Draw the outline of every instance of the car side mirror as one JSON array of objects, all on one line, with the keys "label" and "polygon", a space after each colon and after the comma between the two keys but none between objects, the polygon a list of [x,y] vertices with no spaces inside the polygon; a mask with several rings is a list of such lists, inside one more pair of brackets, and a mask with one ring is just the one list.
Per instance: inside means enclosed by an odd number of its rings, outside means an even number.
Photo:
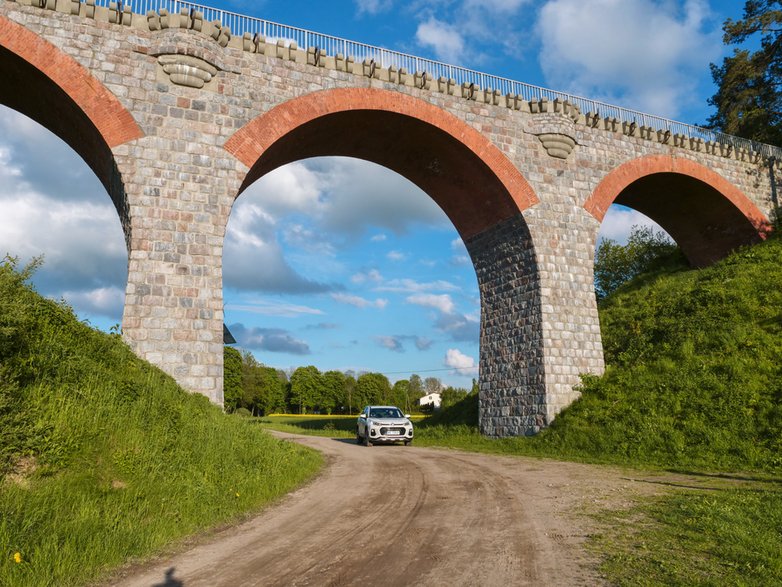
[{"label": "car side mirror", "polygon": [[408,414],[405,414],[404,417],[408,419],[412,416]]}]

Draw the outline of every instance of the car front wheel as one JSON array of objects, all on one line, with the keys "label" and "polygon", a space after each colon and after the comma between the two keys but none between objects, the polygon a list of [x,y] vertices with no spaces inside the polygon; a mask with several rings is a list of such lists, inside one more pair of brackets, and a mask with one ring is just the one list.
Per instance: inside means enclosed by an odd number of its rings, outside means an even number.
[{"label": "car front wheel", "polygon": [[363,439],[360,434],[357,428],[356,433],[356,440],[357,444],[361,444],[363,443]]},{"label": "car front wheel", "polygon": [[369,434],[369,429],[367,428],[365,432],[365,436],[364,438],[365,444],[367,447],[371,447],[372,445]]}]

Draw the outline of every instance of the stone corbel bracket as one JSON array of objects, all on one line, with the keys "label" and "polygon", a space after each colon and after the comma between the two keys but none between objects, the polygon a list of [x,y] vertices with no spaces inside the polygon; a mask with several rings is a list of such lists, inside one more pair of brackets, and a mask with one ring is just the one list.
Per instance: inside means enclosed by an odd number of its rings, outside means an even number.
[{"label": "stone corbel bracket", "polygon": [[222,48],[218,46],[213,38],[206,37],[200,32],[191,29],[167,28],[156,33],[152,39],[152,44],[145,52],[150,55],[156,57],[159,68],[159,79],[163,80],[165,75],[173,84],[198,89],[208,89],[219,72],[225,71],[240,74],[226,65]]},{"label": "stone corbel bracket", "polygon": [[561,159],[567,159],[577,144],[574,138],[563,134],[546,133],[538,135],[538,137],[549,156]]},{"label": "stone corbel bracket", "polygon": [[575,125],[583,120],[577,105],[557,99],[551,101],[544,97],[538,100],[533,100],[529,104],[531,114],[528,131],[537,136],[549,156],[559,159],[567,159],[577,145]]},{"label": "stone corbel bracket", "polygon": [[180,54],[164,54],[158,56],[158,63],[169,77],[172,83],[188,87],[199,89],[203,88],[205,84],[210,82],[219,70],[213,65],[199,58]]}]

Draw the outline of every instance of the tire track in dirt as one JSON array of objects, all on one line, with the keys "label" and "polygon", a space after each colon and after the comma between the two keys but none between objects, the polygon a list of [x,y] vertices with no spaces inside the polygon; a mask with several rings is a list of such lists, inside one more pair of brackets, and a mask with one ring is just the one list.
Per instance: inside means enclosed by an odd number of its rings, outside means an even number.
[{"label": "tire track in dirt", "polygon": [[571,515],[585,505],[623,496],[629,482],[619,471],[602,467],[403,446],[358,447],[353,440],[283,435],[325,453],[328,464],[321,476],[249,521],[202,538],[198,544],[174,556],[123,570],[108,584],[132,587],[160,585],[207,586],[332,586],[377,584],[450,586],[539,585],[600,585],[593,560],[583,549],[583,537],[589,533],[588,519]]}]

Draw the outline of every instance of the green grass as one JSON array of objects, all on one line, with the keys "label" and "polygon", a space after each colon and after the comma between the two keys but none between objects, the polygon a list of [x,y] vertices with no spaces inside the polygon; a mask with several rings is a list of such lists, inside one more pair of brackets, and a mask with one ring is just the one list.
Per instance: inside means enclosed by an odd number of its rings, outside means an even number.
[{"label": "green grass", "polygon": [[202,396],[186,393],[161,371],[138,359],[117,335],[102,334],[77,321],[67,306],[43,299],[25,284],[25,275],[6,262],[0,265],[0,522],[0,585],[17,586],[75,585],[88,583],[132,558],[142,558],[182,538],[250,514],[317,473],[323,461],[318,454],[296,445],[272,439],[254,420],[228,416]]},{"label": "green grass", "polygon": [[782,584],[782,487],[766,483],[751,487],[707,492],[679,492],[649,501],[624,512],[599,515],[605,530],[592,539],[592,548],[604,556],[602,570],[616,586],[645,586],[658,585],[687,587],[736,585],[764,587]]}]

